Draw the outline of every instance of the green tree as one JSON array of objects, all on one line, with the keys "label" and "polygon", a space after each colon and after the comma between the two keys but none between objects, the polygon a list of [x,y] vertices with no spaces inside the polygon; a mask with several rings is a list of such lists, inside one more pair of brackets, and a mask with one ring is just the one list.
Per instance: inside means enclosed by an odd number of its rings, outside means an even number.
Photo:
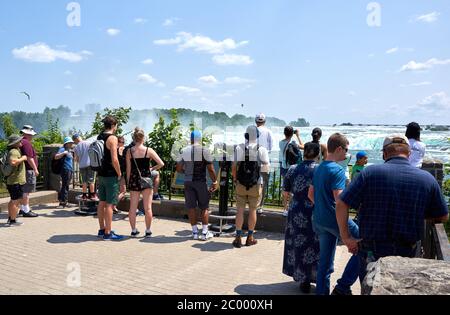
[{"label": "green tree", "polygon": [[123,107],[118,108],[114,109],[105,108],[104,112],[98,112],[94,121],[91,132],[89,133],[89,137],[99,134],[103,132],[103,119],[107,116],[111,116],[115,117],[118,121],[118,125],[117,134],[120,135],[124,133],[122,127],[129,121],[131,111],[132,111],[131,107],[127,108]]},{"label": "green tree", "polygon": [[10,136],[13,134],[17,134],[19,133],[19,129],[14,124],[12,116],[9,114],[7,114],[2,117],[2,129],[5,136],[5,138]]}]

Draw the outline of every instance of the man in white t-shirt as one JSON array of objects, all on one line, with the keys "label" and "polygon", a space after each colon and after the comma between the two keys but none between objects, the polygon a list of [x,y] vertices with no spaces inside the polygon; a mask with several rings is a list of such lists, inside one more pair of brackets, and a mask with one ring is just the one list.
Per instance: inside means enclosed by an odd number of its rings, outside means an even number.
[{"label": "man in white t-shirt", "polygon": [[[268,151],[269,157],[273,147],[273,135],[271,131],[265,126],[266,122],[266,118],[265,114],[261,113],[256,116],[255,121],[257,127],[259,132],[258,144],[263,147]],[[270,162],[266,165],[262,165],[261,170],[261,174],[264,183],[262,192],[261,199],[258,204],[258,208],[257,213],[262,215],[265,200],[270,178]]]}]

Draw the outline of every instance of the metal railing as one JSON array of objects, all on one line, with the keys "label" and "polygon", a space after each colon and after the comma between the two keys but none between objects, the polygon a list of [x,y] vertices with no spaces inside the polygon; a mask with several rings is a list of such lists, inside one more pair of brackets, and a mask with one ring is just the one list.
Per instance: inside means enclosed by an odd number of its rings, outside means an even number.
[{"label": "metal railing", "polygon": [[[47,165],[46,161],[48,157],[45,154],[41,153],[43,154],[38,154],[38,167],[40,174],[37,180],[36,186],[36,190],[39,191],[44,189],[44,174],[46,174],[46,165]],[[0,198],[5,198],[9,197],[9,194],[7,190],[6,184],[6,180],[0,171]]]}]

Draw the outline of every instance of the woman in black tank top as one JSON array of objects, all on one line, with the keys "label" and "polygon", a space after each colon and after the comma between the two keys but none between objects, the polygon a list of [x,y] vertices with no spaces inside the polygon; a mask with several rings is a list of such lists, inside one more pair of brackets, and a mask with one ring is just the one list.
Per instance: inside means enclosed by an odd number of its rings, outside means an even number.
[{"label": "woman in black tank top", "polygon": [[[141,195],[142,195],[145,214],[146,230],[145,237],[151,237],[151,227],[153,216],[152,212],[153,188],[142,189],[141,184],[141,178],[151,178],[152,171],[161,169],[164,165],[163,161],[160,158],[155,151],[144,146],[145,134],[143,130],[136,127],[133,137],[135,145],[128,150],[126,154],[126,167],[127,179],[130,191],[130,200],[129,219],[132,230],[131,237],[136,237],[140,234],[136,227],[136,214]],[[156,163],[156,167],[150,168],[150,163],[153,159]]]}]

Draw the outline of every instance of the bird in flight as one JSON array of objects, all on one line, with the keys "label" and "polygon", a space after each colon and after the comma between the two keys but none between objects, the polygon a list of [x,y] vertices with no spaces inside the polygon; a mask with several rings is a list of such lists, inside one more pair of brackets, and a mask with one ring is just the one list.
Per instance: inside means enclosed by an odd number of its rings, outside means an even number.
[{"label": "bird in flight", "polygon": [[20,94],[25,94],[23,95],[27,96],[27,97],[30,102],[31,98],[31,97],[29,93],[25,92],[20,92]]}]

